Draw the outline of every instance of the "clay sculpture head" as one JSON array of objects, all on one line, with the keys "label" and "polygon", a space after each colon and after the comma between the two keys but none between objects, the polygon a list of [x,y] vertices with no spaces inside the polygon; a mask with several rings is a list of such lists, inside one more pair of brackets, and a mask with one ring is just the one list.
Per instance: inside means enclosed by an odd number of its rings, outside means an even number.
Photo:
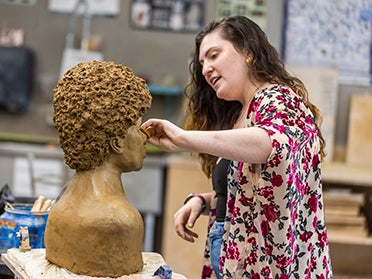
[{"label": "clay sculpture head", "polygon": [[87,63],[81,63],[69,70],[59,82],[54,91],[54,122],[59,135],[60,144],[64,152],[66,164],[71,168],[78,171],[91,169],[102,164],[110,152],[110,139],[119,136],[125,137],[129,127],[135,125],[145,112],[151,105],[151,96],[143,79],[134,75],[130,68],[111,62],[104,62],[92,61]]},{"label": "clay sculpture head", "polygon": [[50,212],[45,233],[46,258],[51,262],[74,273],[98,277],[117,277],[134,273],[143,269],[142,247],[144,228],[142,217],[126,197],[120,173],[140,170],[146,154],[145,146],[146,136],[139,128],[142,116],[151,105],[151,97],[144,80],[134,75],[130,68],[111,62],[91,61],[79,64],[65,73],[64,77],[60,79],[54,91],[54,122],[59,135],[60,144],[63,150],[66,164],[76,171],[68,185],[66,191]]}]

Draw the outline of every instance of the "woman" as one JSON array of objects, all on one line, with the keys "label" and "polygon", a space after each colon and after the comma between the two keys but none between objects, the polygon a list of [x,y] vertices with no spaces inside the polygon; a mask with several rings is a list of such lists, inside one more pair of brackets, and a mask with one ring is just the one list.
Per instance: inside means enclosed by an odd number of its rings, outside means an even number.
[{"label": "woman", "polygon": [[[319,129],[320,114],[317,108],[309,102],[306,89],[300,80],[290,75],[285,69],[274,47],[270,45],[265,34],[255,23],[243,16],[234,16],[210,23],[196,36],[194,57],[191,67],[192,80],[190,84],[189,113],[186,131],[165,120],[150,119],[141,126],[152,133],[149,142],[166,151],[188,151],[198,153],[204,173],[209,177],[219,157],[231,160],[227,176],[227,191],[226,212],[219,261],[219,272],[213,272],[208,238],[205,253],[205,262],[202,278],[332,278],[332,273],[323,206],[320,161],[324,154],[324,141]],[[185,204],[175,215],[175,225],[177,233],[186,240],[191,241],[197,236],[191,229],[202,212],[209,213],[212,227],[215,217],[215,192],[190,195]]]}]

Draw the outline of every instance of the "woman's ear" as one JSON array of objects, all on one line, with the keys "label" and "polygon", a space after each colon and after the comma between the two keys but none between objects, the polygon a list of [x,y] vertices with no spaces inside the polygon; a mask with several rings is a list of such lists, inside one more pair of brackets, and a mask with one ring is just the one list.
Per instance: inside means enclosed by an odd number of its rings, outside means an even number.
[{"label": "woman's ear", "polygon": [[109,144],[112,151],[116,153],[121,153],[122,149],[122,145],[123,143],[119,138],[115,137],[116,138],[111,138]]}]

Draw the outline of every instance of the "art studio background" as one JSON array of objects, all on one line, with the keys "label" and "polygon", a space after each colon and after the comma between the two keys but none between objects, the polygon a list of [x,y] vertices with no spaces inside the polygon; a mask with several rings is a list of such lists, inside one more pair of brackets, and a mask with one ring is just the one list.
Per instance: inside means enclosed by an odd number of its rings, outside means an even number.
[{"label": "art studio background", "polygon": [[[161,117],[179,123],[183,120],[183,90],[188,81],[188,63],[193,50],[194,37],[204,25],[214,19],[233,14],[243,14],[255,20],[267,33],[270,41],[277,49],[291,72],[297,75],[304,81],[313,102],[319,106],[324,116],[322,130],[327,140],[327,158],[323,168],[323,178],[329,215],[331,254],[336,278],[372,278],[372,237],[372,158],[371,130],[372,116],[371,58],[372,21],[372,0],[366,0],[277,0],[179,0],[87,1],[88,6],[82,5],[72,14],[77,1],[40,0],[16,1],[0,0],[0,188],[7,183],[15,196],[34,198],[43,195],[52,197],[58,194],[71,173],[63,164],[63,155],[59,149],[57,135],[52,122],[52,90],[61,74],[76,62],[91,58],[122,63],[147,80],[154,104],[144,117]],[[186,243],[176,236],[173,226],[173,215],[189,192],[209,191],[211,183],[202,174],[197,162],[186,154],[169,155],[150,148],[142,171],[123,175],[123,184],[133,202],[143,215],[146,228],[144,250],[159,252],[174,270],[190,278],[196,278],[200,274],[202,252],[204,245],[206,219],[195,227],[201,237],[195,244]]]}]

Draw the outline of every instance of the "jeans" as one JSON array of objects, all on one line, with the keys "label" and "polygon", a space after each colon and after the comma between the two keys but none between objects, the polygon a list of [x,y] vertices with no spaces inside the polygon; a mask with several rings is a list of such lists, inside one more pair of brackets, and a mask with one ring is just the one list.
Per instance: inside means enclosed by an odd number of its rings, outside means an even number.
[{"label": "jeans", "polygon": [[222,279],[222,275],[219,268],[220,264],[220,254],[222,243],[222,238],[224,227],[224,222],[218,222],[216,221],[211,228],[209,232],[210,250],[210,254],[212,266],[217,278]]}]

